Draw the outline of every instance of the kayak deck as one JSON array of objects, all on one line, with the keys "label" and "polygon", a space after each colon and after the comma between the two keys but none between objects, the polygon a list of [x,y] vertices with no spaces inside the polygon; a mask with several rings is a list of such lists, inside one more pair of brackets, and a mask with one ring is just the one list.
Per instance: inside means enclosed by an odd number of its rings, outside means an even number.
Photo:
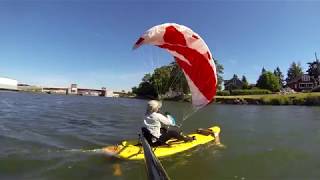
[{"label": "kayak deck", "polygon": [[[188,142],[180,141],[175,139],[171,139],[167,141],[167,145],[162,146],[152,147],[152,149],[154,153],[157,157],[163,157],[168,156],[188,150],[199,145],[208,143],[214,140],[216,138],[212,135],[205,135],[198,133],[192,133],[194,134],[189,134],[190,137],[194,136],[195,140]],[[122,159],[135,160],[145,159],[144,158],[143,147],[139,144],[138,140],[133,140],[131,141],[123,141],[120,145],[110,146],[106,147],[102,149],[105,153],[113,155]],[[218,128],[217,125],[216,127],[208,128],[210,129],[214,128]]]}]

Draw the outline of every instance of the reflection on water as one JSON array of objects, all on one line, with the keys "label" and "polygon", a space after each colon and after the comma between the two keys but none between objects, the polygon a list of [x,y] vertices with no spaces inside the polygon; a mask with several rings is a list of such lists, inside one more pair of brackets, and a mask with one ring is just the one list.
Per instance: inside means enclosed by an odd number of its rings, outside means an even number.
[{"label": "reflection on water", "polygon": [[[7,92],[0,92],[0,179],[146,179],[144,161],[125,161],[112,158],[100,153],[99,149],[105,146],[118,143],[122,140],[136,138],[141,125],[146,103],[145,100],[113,98],[69,96]],[[183,131],[190,132],[197,128],[218,125],[222,127],[221,140],[228,148],[222,149],[208,144],[177,155],[160,159],[172,179],[317,179],[320,175],[318,170],[320,166],[320,111],[319,107],[289,106],[248,106],[226,105],[211,105],[193,114],[183,122]],[[177,102],[165,102],[163,111],[170,111],[180,123],[190,111],[190,104]]]}]

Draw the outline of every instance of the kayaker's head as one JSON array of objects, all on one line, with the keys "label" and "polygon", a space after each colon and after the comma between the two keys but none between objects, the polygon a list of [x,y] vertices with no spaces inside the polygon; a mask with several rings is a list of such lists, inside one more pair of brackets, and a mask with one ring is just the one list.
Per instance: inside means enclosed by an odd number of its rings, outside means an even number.
[{"label": "kayaker's head", "polygon": [[154,112],[158,112],[160,109],[162,105],[163,104],[159,101],[155,100],[151,100],[148,102],[147,111],[147,112],[145,113],[150,114]]}]

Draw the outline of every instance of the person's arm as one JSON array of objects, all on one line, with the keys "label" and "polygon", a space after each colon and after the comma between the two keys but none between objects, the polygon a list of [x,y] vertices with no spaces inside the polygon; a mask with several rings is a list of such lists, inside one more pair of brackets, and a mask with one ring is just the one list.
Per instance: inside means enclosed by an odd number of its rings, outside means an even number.
[{"label": "person's arm", "polygon": [[159,121],[165,125],[169,125],[172,126],[173,125],[171,120],[169,119],[165,116],[159,113],[156,113],[156,117],[157,117]]}]

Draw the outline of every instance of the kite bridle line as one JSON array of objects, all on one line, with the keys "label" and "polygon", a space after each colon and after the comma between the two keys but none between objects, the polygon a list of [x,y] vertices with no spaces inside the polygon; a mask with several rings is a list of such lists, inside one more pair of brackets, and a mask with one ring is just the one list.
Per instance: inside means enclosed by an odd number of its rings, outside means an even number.
[{"label": "kite bridle line", "polygon": [[[170,89],[175,82],[180,78],[183,73],[184,72],[180,71],[179,72],[175,74],[172,82],[170,83],[169,84],[170,81],[167,83],[169,86],[168,85],[166,89],[170,90]],[[172,69],[170,75],[174,69],[175,68]]]},{"label": "kite bridle line", "polygon": [[[159,65],[159,61],[156,62],[156,57],[154,51],[153,47],[151,50],[151,57],[152,69],[154,70],[156,69],[156,65],[154,64],[158,63],[156,64]],[[156,92],[160,101],[162,101],[161,98],[160,92],[160,88],[157,80],[156,82],[155,80]],[[160,94],[160,99],[159,97]]]},{"label": "kite bridle line", "polygon": [[[168,90],[173,87],[174,83],[176,83],[183,75],[184,74],[182,69],[179,71],[175,68],[180,68],[178,65],[176,65],[171,69],[170,76],[173,74],[174,74],[173,78],[170,78],[164,85],[163,83],[156,80],[154,86],[155,84],[155,89],[158,96],[158,100],[161,102],[163,102],[164,97],[162,93],[162,91],[164,91]],[[150,63],[145,63],[145,65],[149,64],[153,70],[154,70],[160,66],[160,57],[157,53],[156,55],[156,48],[151,48],[151,54],[149,54],[150,60],[149,58]],[[191,111],[187,108],[183,110],[183,115],[182,120],[179,125],[176,126],[181,127],[182,127],[185,121],[200,109],[202,108],[200,107],[192,107]],[[183,91],[183,86],[182,84],[181,90]],[[173,61],[176,63],[177,63],[175,60]],[[172,71],[178,71],[178,72],[174,72]],[[148,52],[143,51],[146,53]]]},{"label": "kite bridle line", "polygon": [[193,115],[195,113],[199,111],[202,107],[193,107],[191,111],[188,113],[183,115],[183,118],[181,122],[178,126],[180,129],[182,127],[184,122],[188,119],[191,119],[189,117]]},{"label": "kite bridle line", "polygon": [[[169,90],[173,86],[175,82],[177,82],[183,73],[182,69],[181,72],[179,70],[176,74],[175,72],[173,78],[169,77],[169,80],[163,84],[163,82],[161,81],[156,80],[154,86],[155,84],[155,89],[158,96],[158,100],[162,101],[163,100],[163,96],[162,92],[166,91],[167,89]],[[153,48],[151,49],[150,62],[151,67],[154,71],[157,67],[161,66],[160,65],[159,55],[156,54],[154,49]],[[176,64],[171,70],[171,71],[169,75],[170,77],[173,73],[173,70],[177,70],[176,67],[179,68]],[[176,62],[175,60],[174,62]]]}]

